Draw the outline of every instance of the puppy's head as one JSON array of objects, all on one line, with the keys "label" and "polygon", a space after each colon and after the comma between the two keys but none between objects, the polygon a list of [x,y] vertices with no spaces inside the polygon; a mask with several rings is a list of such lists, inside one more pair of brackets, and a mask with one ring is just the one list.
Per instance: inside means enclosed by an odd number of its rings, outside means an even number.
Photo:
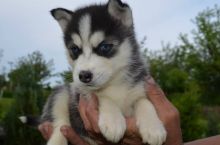
[{"label": "puppy's head", "polygon": [[70,65],[73,67],[73,75],[74,81],[78,86],[90,89],[98,89],[102,87],[110,82],[116,78],[114,77],[119,77],[120,72],[126,70],[129,64],[129,59],[133,50],[131,41],[134,39],[133,24],[132,12],[129,6],[119,0],[109,0],[107,4],[101,5],[94,5],[78,9],[79,10],[73,11],[67,10],[62,8],[58,8],[51,11],[51,13],[58,22],[64,34],[64,40],[67,50],[68,57]]}]

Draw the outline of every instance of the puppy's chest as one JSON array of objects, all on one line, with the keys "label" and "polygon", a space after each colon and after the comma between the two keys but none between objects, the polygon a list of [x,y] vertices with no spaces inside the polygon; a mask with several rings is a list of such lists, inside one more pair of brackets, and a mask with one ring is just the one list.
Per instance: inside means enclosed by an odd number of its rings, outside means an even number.
[{"label": "puppy's chest", "polygon": [[135,104],[136,101],[141,98],[146,97],[144,91],[144,87],[141,85],[136,86],[132,87],[127,86],[123,85],[118,85],[120,86],[113,86],[109,87],[102,92],[99,93],[98,96],[103,97],[110,99],[114,103],[121,109],[122,113],[126,116],[132,116]]}]

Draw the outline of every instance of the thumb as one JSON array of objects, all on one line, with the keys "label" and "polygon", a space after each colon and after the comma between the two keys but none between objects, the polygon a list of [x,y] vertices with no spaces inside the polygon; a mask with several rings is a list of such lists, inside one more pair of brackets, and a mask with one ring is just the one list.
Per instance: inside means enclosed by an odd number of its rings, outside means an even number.
[{"label": "thumb", "polygon": [[159,105],[164,104],[167,100],[167,99],[164,93],[161,88],[160,88],[152,77],[148,77],[146,80],[146,84],[145,87],[146,89],[146,93],[151,102],[155,105]]},{"label": "thumb", "polygon": [[85,141],[77,134],[76,133],[71,127],[67,126],[62,126],[60,130],[62,133],[66,138],[72,145],[90,145]]}]

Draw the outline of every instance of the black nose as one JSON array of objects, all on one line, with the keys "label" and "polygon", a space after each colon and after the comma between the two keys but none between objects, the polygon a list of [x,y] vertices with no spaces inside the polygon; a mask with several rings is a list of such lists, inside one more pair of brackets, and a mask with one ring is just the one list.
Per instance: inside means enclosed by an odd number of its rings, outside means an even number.
[{"label": "black nose", "polygon": [[81,80],[83,83],[87,83],[91,82],[93,75],[90,71],[81,71],[79,75],[80,82]]}]

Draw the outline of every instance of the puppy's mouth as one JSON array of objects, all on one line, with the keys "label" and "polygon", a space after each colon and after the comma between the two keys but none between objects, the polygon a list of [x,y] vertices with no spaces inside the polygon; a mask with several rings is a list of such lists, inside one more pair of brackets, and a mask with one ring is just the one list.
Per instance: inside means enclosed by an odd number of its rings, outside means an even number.
[{"label": "puppy's mouth", "polygon": [[95,83],[90,82],[92,83],[85,84],[84,83],[82,87],[86,90],[89,91],[98,91],[103,89],[106,85],[106,83],[100,84],[93,82]]},{"label": "puppy's mouth", "polygon": [[85,84],[84,86],[89,89],[94,90],[100,88],[93,83],[88,83],[90,84]]},{"label": "puppy's mouth", "polygon": [[104,76],[104,73],[101,73],[97,74],[95,78],[91,82],[87,83],[82,83],[81,81],[78,85],[79,88],[82,88],[79,90],[83,91],[90,92],[102,90],[104,88],[105,88],[109,81],[109,76],[108,78],[105,74]]},{"label": "puppy's mouth", "polygon": [[102,89],[104,85],[98,85],[95,83],[90,83],[88,84],[84,84],[84,88],[91,91],[96,91]]}]

